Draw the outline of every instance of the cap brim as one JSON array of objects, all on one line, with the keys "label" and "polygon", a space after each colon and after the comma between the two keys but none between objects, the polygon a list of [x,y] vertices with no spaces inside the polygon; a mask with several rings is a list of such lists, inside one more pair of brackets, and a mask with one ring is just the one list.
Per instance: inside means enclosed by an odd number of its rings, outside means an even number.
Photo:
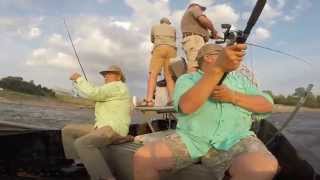
[{"label": "cap brim", "polygon": [[203,12],[204,11],[206,10],[206,7],[199,5],[199,6]]},{"label": "cap brim", "polygon": [[113,70],[108,70],[104,71],[100,71],[99,73],[102,75],[104,75],[109,72],[113,72],[120,73],[119,71]]}]

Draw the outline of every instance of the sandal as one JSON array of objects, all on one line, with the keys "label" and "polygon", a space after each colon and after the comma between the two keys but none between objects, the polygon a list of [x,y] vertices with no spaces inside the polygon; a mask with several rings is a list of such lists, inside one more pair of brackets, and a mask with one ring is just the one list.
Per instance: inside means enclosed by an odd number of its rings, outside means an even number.
[{"label": "sandal", "polygon": [[154,101],[152,98],[151,100],[143,99],[143,101],[137,106],[148,107],[153,107],[154,105]]},{"label": "sandal", "polygon": [[167,106],[173,106],[173,101],[171,100],[172,101],[168,101],[166,105]]}]

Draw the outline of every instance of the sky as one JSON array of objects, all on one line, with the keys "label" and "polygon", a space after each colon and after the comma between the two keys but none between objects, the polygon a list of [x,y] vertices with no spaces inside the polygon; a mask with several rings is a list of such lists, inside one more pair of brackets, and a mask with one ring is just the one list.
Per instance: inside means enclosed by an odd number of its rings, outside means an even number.
[{"label": "sky", "polygon": [[[72,84],[68,77],[74,72],[82,72],[76,59],[63,22],[65,18],[77,51],[89,81],[97,85],[101,85],[103,80],[98,72],[105,69],[112,64],[116,64],[122,67],[127,77],[127,82],[132,94],[141,97],[145,95],[147,75],[152,46],[150,39],[150,30],[152,25],[157,24],[162,17],[168,17],[177,29],[178,35],[178,54],[183,57],[184,53],[181,46],[180,20],[186,8],[190,2],[197,2],[207,7],[206,15],[210,18],[221,35],[223,31],[220,27],[222,23],[230,23],[236,31],[244,29],[256,1],[251,0],[163,0],[36,0],[0,0],[0,78],[8,76],[21,76],[27,81],[33,80],[35,83],[56,89],[71,90]],[[314,0],[268,0],[263,12],[247,41],[289,53],[307,60],[309,64],[297,60],[292,58],[254,47],[249,46],[244,63],[255,73],[262,90],[270,90],[277,94],[292,94],[297,87],[306,87],[310,82],[315,85],[313,92],[319,95],[320,75],[320,40],[319,34],[320,30],[319,16],[320,1]]]}]

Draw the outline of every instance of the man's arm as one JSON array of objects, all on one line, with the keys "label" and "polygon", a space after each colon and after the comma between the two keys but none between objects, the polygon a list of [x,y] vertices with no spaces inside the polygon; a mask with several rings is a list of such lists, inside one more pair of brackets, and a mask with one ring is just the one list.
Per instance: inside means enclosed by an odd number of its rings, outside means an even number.
[{"label": "man's arm", "polygon": [[241,107],[248,110],[249,111],[257,113],[266,113],[271,112],[273,108],[273,104],[264,97],[259,95],[248,95],[241,93],[238,92],[234,92],[234,96],[235,96],[233,100],[233,104]]},{"label": "man's arm", "polygon": [[214,36],[217,35],[217,32],[213,25],[214,24],[210,21],[211,20],[204,15],[202,15],[198,17],[198,20],[202,26],[206,28],[212,32],[210,33]]},{"label": "man's arm", "polygon": [[229,46],[224,49],[224,50],[219,56],[216,62],[209,68],[205,71],[201,79],[180,98],[179,103],[179,108],[183,113],[190,114],[194,112],[206,102],[211,94],[213,90],[217,85],[224,73],[235,70],[240,64],[244,56],[239,54],[243,54],[242,50],[246,49],[246,45],[242,44],[237,45]]},{"label": "man's arm", "polygon": [[104,101],[118,93],[121,93],[121,91],[118,87],[112,86],[104,86],[98,87],[94,86],[87,81],[83,78],[78,73],[74,73],[70,78],[70,80],[74,81],[77,89],[79,89],[82,93],[86,95],[88,99],[95,101]]},{"label": "man's arm", "polygon": [[192,7],[191,11],[193,15],[198,21],[201,25],[203,27],[209,30],[210,32],[211,30],[212,37],[218,37],[217,34],[217,32],[213,25],[213,24],[209,18],[203,14],[203,12],[199,6],[196,6]]}]

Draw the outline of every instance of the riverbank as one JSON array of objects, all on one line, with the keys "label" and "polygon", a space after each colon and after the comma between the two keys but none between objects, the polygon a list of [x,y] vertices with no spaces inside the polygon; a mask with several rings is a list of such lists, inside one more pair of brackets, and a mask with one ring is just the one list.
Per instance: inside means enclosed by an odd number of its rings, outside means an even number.
[{"label": "riverbank", "polygon": [[[74,97],[69,95],[65,95],[57,94],[56,98],[45,97],[26,94],[12,91],[3,90],[1,91],[0,92],[0,103],[18,104],[35,106],[39,106],[51,108],[56,107],[65,108],[69,109],[70,108],[85,108],[90,109],[94,107],[94,102],[91,101],[80,97]],[[273,112],[277,113],[278,112],[292,112],[295,107],[293,106],[289,106],[277,104],[275,104],[274,107]],[[320,108],[311,108],[303,107],[299,110],[302,112],[320,112]]]},{"label": "riverbank", "polygon": [[[58,95],[57,98],[51,98],[29,95],[8,91],[0,91],[0,121],[25,124],[31,125],[39,127],[62,128],[65,124],[76,123],[93,123],[94,117],[94,103],[85,99],[77,97],[73,97],[64,95]],[[275,105],[273,111],[274,115],[279,114],[287,114],[293,111],[294,107],[279,105]],[[141,113],[135,112],[132,118],[132,123],[139,123],[141,120]],[[320,112],[320,109],[316,109],[306,108],[303,107],[298,113]]]},{"label": "riverbank", "polygon": [[0,92],[0,103],[21,104],[26,105],[37,106],[41,106],[51,108],[57,107],[66,108],[93,108],[94,106],[94,102],[80,97],[75,97],[68,95],[57,94],[56,97],[47,97],[31,95],[12,91],[3,90],[1,91]]}]

